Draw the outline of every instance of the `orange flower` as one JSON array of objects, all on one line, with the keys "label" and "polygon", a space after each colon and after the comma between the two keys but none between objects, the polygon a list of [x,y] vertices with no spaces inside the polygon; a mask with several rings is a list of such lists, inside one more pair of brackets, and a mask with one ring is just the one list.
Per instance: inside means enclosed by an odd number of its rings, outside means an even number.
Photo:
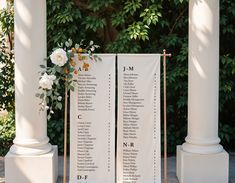
[{"label": "orange flower", "polygon": [[83,64],[83,68],[86,72],[87,70],[88,72],[89,64],[84,62]]},{"label": "orange flower", "polygon": [[77,49],[78,53],[82,53],[83,51],[83,49],[81,48],[79,48]]}]

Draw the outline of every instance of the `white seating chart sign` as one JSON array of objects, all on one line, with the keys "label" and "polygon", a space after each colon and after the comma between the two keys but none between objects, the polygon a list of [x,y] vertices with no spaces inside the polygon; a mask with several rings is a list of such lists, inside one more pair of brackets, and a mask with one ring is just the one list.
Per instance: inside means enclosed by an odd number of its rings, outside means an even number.
[{"label": "white seating chart sign", "polygon": [[[82,61],[77,61],[77,67],[79,74],[74,76],[77,80],[77,84],[74,92],[71,92],[70,105],[70,183],[161,183],[161,166],[160,155],[161,151],[160,134],[160,54],[117,54],[100,54],[102,61],[95,62],[90,60],[84,61],[90,65],[88,70],[84,66]],[[115,135],[117,138],[117,145],[115,145]],[[117,111],[117,119],[115,119],[115,111]],[[117,60],[117,71],[116,68],[116,58]],[[114,129],[117,124],[117,131]],[[114,95],[117,90],[117,96]],[[117,101],[117,106],[114,102]]]},{"label": "white seating chart sign", "polygon": [[160,143],[160,55],[156,54],[118,54],[118,108],[117,151],[117,183],[161,183]]},{"label": "white seating chart sign", "polygon": [[83,68],[82,61],[77,61],[78,64],[79,74],[75,76],[78,81],[74,92],[71,92],[70,105],[70,183],[115,183],[115,64],[116,54],[106,54],[104,55],[99,55],[103,61],[97,61],[97,62],[89,60],[85,62],[90,65],[89,70],[86,71],[86,68]]}]

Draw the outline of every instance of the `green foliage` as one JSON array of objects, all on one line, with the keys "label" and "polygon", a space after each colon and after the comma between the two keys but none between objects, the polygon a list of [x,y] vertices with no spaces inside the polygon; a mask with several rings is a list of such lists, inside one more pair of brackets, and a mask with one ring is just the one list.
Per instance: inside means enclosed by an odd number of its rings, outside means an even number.
[{"label": "green foliage", "polygon": [[9,112],[6,116],[2,117],[0,117],[0,156],[4,156],[7,152],[12,144],[12,142],[15,136],[15,116],[13,112]]},{"label": "green foliage", "polygon": [[219,118],[220,124],[219,133],[221,140],[222,144],[230,150],[234,150],[235,149],[233,141],[235,140],[234,136],[235,130],[234,126],[235,116],[234,110],[235,102],[235,53],[235,47],[234,43],[235,39],[235,2],[233,1],[222,0],[220,3],[220,56],[221,54],[220,61],[220,74],[219,107]]},{"label": "green foliage", "polygon": [[56,118],[52,119],[48,121],[47,132],[51,144],[56,145],[58,146],[58,150],[59,154],[62,154],[63,152],[63,147],[64,143],[63,145],[64,135],[63,137],[64,129],[64,124],[63,119],[54,119]]},{"label": "green foliage", "polygon": [[71,38],[76,42],[80,42],[82,36],[83,36],[80,31],[81,13],[79,9],[78,9],[73,1],[67,1],[63,5],[61,0],[48,0],[47,3],[47,15],[48,45],[48,50],[52,50],[52,48],[56,46],[59,43],[64,42],[69,39],[67,38]]},{"label": "green foliage", "polygon": [[0,10],[0,24],[2,32],[5,35],[7,35],[15,30],[13,30],[14,28],[14,15],[13,6],[12,6],[8,9],[4,9]]},{"label": "green foliage", "polygon": [[[133,41],[128,34],[127,35],[125,31],[123,32],[121,32],[118,36],[116,40],[116,41],[111,44],[108,44],[107,46],[107,50],[109,50],[109,52],[113,53],[117,52],[118,53],[137,53],[139,49],[140,51],[140,46]],[[121,45],[123,46],[120,46]]]},{"label": "green foliage", "polygon": [[[149,39],[149,31],[151,27],[151,25],[156,25],[162,15],[161,10],[162,8],[161,3],[156,3],[152,1],[147,4],[144,2],[140,0],[136,0],[132,1],[127,1],[123,2],[123,7],[118,9],[117,7],[118,11],[114,12],[111,16],[113,17],[112,22],[112,24],[116,30],[123,33],[124,34],[122,39],[124,38],[134,40],[132,39],[139,41],[137,42],[132,41],[133,46],[134,45],[140,41],[150,40]],[[117,43],[110,43],[107,48],[108,48],[107,51],[113,51],[116,46]],[[121,47],[122,49],[122,45],[121,43],[116,51],[118,53]],[[123,49],[119,52],[127,52],[129,51]],[[139,49],[135,51],[138,53]]]},{"label": "green foliage", "polygon": [[85,22],[84,24],[86,29],[89,30],[89,29],[95,32],[96,31],[100,28],[103,28],[104,27],[106,23],[104,19],[101,19],[97,17],[91,16],[87,16],[85,19],[86,24]]},{"label": "green foliage", "polygon": [[114,0],[109,0],[103,1],[97,0],[93,0],[92,2],[91,0],[88,6],[88,10],[89,9],[95,12],[96,12],[100,10],[104,7],[108,7],[110,4],[114,3]]},{"label": "green foliage", "polygon": [[235,139],[234,133],[235,135],[235,127],[232,126],[227,124],[220,123],[219,133],[219,137],[222,139],[220,140],[224,142],[222,143],[228,144],[233,140]]},{"label": "green foliage", "polygon": [[14,20],[13,7],[11,6],[10,8],[1,10],[0,13],[0,30],[2,30],[1,34],[0,35],[0,102],[0,108],[8,110],[8,111],[12,111],[14,108],[14,63],[13,42],[13,36]]},{"label": "green foliage", "polygon": [[5,43],[5,38],[3,37],[1,38],[2,43],[0,46],[0,102],[0,108],[10,111],[14,109],[14,64],[13,55],[11,52],[9,53],[6,48],[7,45],[3,44]]},{"label": "green foliage", "polygon": [[[235,87],[235,83],[233,78],[235,78],[235,56],[233,56],[233,57],[228,54],[226,55],[221,56],[220,61],[221,59],[220,66],[220,103],[219,107],[220,111],[223,111],[227,104],[235,100],[235,90],[234,92]],[[231,112],[232,114],[232,111],[228,111],[231,109],[229,107],[225,112]],[[229,79],[230,78],[232,79]]]},{"label": "green foliage", "polygon": [[130,13],[131,15],[135,15],[134,14],[137,10],[141,8],[142,5],[141,0],[127,0],[129,1],[125,1],[123,10],[124,10],[125,13]]},{"label": "green foliage", "polygon": [[148,29],[149,29],[148,25],[144,25],[143,22],[137,22],[133,23],[133,24],[129,26],[127,30],[131,39],[137,39],[137,38],[141,40],[141,38],[144,42],[146,39],[149,40],[148,33]]},{"label": "green foliage", "polygon": [[144,17],[143,20],[143,22],[146,22],[148,26],[149,25],[150,25],[152,22],[155,26],[158,21],[158,18],[161,17],[161,13],[159,12],[158,11],[158,7],[155,5],[151,5],[150,7],[145,9],[140,15],[140,17]]}]

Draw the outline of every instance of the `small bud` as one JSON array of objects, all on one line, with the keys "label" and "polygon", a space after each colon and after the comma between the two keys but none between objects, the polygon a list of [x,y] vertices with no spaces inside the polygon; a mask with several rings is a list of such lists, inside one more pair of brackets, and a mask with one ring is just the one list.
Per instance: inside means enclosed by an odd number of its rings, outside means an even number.
[{"label": "small bud", "polygon": [[75,63],[72,59],[70,62],[71,66],[75,67],[76,65],[76,61]]},{"label": "small bud", "polygon": [[64,68],[64,73],[67,74],[69,73],[69,70],[66,68]]},{"label": "small bud", "polygon": [[76,51],[76,49],[74,47],[71,49],[74,54]]}]

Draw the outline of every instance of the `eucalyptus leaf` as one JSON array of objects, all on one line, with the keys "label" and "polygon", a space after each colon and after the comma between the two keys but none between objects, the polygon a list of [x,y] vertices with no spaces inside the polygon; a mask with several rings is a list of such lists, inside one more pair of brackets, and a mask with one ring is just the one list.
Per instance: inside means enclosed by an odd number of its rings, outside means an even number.
[{"label": "eucalyptus leaf", "polygon": [[47,92],[47,96],[51,96],[52,94],[52,90],[48,90]]},{"label": "eucalyptus leaf", "polygon": [[72,74],[68,74],[68,79],[72,79],[73,77],[73,75]]},{"label": "eucalyptus leaf", "polygon": [[42,93],[41,92],[40,99],[43,99],[45,95],[46,94]]},{"label": "eucalyptus leaf", "polygon": [[62,103],[57,103],[56,105],[59,110],[63,109],[62,108]]},{"label": "eucalyptus leaf", "polygon": [[45,69],[47,67],[44,65],[40,65],[41,68]]},{"label": "eucalyptus leaf", "polygon": [[73,91],[74,93],[75,89],[73,86],[72,86],[70,86],[71,91]]},{"label": "eucalyptus leaf", "polygon": [[49,101],[50,101],[48,97],[46,97],[45,101],[47,102],[45,103],[49,103]]},{"label": "eucalyptus leaf", "polygon": [[66,47],[69,47],[70,45],[68,41],[66,41],[65,44]]},{"label": "eucalyptus leaf", "polygon": [[76,50],[77,49],[81,46],[80,45],[76,43],[75,46]]}]

